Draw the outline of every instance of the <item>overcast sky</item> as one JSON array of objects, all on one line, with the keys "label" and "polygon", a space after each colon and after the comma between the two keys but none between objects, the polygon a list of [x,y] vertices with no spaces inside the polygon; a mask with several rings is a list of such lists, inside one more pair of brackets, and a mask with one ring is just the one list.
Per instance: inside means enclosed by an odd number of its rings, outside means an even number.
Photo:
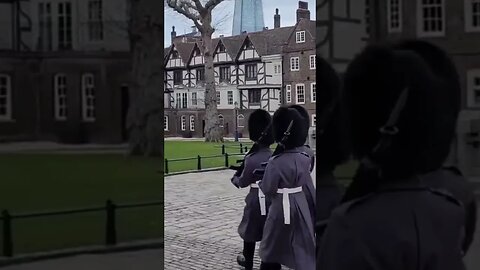
[{"label": "overcast sky", "polygon": [[[263,5],[265,26],[271,29],[273,28],[275,9],[278,8],[281,16],[281,26],[293,26],[296,22],[296,10],[298,7],[298,0],[263,0]],[[165,14],[165,48],[171,45],[171,35],[172,27],[174,25],[178,36],[184,34],[191,32],[191,27],[193,23],[182,15],[175,12],[167,7]],[[232,31],[234,8],[234,0],[227,0],[214,9],[214,21],[216,21],[224,19],[222,23],[218,26],[214,36],[224,35],[226,36],[230,36]],[[306,0],[311,14],[311,19],[315,21],[316,4],[316,0]]]}]

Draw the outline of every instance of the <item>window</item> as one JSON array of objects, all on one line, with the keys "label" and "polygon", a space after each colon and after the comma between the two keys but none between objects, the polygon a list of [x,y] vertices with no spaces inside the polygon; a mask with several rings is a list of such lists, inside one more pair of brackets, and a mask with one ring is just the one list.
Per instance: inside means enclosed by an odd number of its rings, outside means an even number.
[{"label": "window", "polygon": [[445,16],[444,11],[444,4],[443,0],[418,0],[419,6],[419,10],[418,15],[420,16],[418,25],[419,27],[419,35],[426,36],[440,36],[444,34],[445,29],[444,20]]},{"label": "window", "polygon": [[296,87],[296,104],[305,104],[305,88],[304,84],[297,84]]},{"label": "window", "polygon": [[229,82],[230,80],[230,67],[226,66],[228,67],[221,67],[219,68],[220,72],[220,82]]},{"label": "window", "polygon": [[205,69],[203,68],[198,68],[196,71],[196,79],[197,83],[200,82],[204,82],[205,80]]},{"label": "window", "polygon": [[195,118],[192,114],[190,117],[190,131],[195,131]]},{"label": "window", "polygon": [[316,55],[310,55],[309,59],[310,69],[316,69]]},{"label": "window", "polygon": [[245,65],[246,76],[246,80],[256,80],[257,78],[257,64],[251,64],[249,65]]},{"label": "window", "polygon": [[181,93],[176,93],[176,107],[177,109],[180,108],[181,104]]},{"label": "window", "polygon": [[277,65],[275,65],[274,68],[274,74],[277,74]]},{"label": "window", "polygon": [[298,71],[299,69],[299,57],[291,57],[290,60],[291,71]]},{"label": "window", "polygon": [[275,65],[274,68],[274,74],[280,74],[281,72],[281,65]]},{"label": "window", "polygon": [[93,74],[84,74],[82,77],[82,116],[84,121],[95,121],[95,83]]},{"label": "window", "polygon": [[311,102],[314,103],[316,102],[316,83],[311,83]]},{"label": "window", "polygon": [[220,91],[216,91],[216,101],[217,105],[220,105],[221,97],[221,92]]},{"label": "window", "polygon": [[198,93],[194,92],[192,94],[192,105],[197,105],[197,94]]},{"label": "window", "polygon": [[237,127],[244,127],[245,125],[245,118],[243,114],[239,114],[237,117]]},{"label": "window", "polygon": [[10,76],[2,74],[0,74],[0,120],[11,120],[11,106],[12,101],[11,94],[12,93],[11,89],[11,85]]},{"label": "window", "polygon": [[168,131],[169,129],[169,120],[168,116],[164,116],[164,131]]},{"label": "window", "polygon": [[181,117],[181,130],[184,131],[186,130],[186,116],[184,115],[182,116]]},{"label": "window", "polygon": [[184,92],[186,93],[182,93],[182,108],[188,108],[188,93]]},{"label": "window", "polygon": [[297,31],[296,34],[296,43],[304,43],[305,41],[305,31]]},{"label": "window", "polygon": [[467,32],[480,31],[480,0],[465,0],[465,16],[466,30]]},{"label": "window", "polygon": [[467,87],[468,91],[467,98],[468,107],[476,107],[476,108],[480,107],[480,69],[478,70],[471,70],[467,72],[467,77],[468,83]]},{"label": "window", "polygon": [[54,115],[56,120],[66,120],[67,116],[67,79],[65,75],[63,74],[59,74],[54,77]]},{"label": "window", "polygon": [[261,99],[261,89],[253,89],[248,91],[248,96],[249,104],[252,105],[258,104],[259,106]]},{"label": "window", "polygon": [[103,40],[103,13],[102,0],[89,0],[88,5],[88,32],[89,40],[92,41],[99,41]]},{"label": "window", "polygon": [[51,51],[52,49],[52,41],[53,37],[52,26],[52,14],[51,3],[39,3],[38,9],[39,25],[39,41],[38,45],[40,50],[44,50]]},{"label": "window", "polygon": [[401,32],[402,30],[402,0],[389,0],[387,1],[388,23],[388,31],[392,33],[395,32]]},{"label": "window", "polygon": [[286,103],[291,103],[291,85],[286,85]]},{"label": "window", "polygon": [[233,105],[233,91],[228,91],[227,93],[228,105]]},{"label": "window", "polygon": [[224,127],[224,118],[222,114],[219,114],[218,118],[219,120],[219,125],[220,127]]},{"label": "window", "polygon": [[313,127],[317,126],[316,125],[316,114],[312,114],[312,117],[311,122],[312,120],[311,125]]},{"label": "window", "polygon": [[174,85],[182,85],[183,81],[183,74],[181,70],[176,70],[178,71],[174,71]]},{"label": "window", "polygon": [[59,2],[57,8],[58,6],[58,49],[65,50],[72,49],[72,17],[71,2]]}]

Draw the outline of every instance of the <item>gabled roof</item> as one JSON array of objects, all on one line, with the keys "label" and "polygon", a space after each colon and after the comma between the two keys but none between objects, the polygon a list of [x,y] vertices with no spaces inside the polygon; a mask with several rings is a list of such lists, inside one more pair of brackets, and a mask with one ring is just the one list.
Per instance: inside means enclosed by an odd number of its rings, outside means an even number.
[{"label": "gabled roof", "polygon": [[239,35],[235,36],[227,37],[222,38],[222,41],[225,47],[228,54],[229,54],[232,59],[236,59],[239,52],[242,46],[247,35]]},{"label": "gabled roof", "polygon": [[315,40],[316,30],[316,21],[314,21],[307,19],[303,18],[292,28],[294,28],[290,34],[289,40],[291,38],[295,38],[294,32],[295,34],[296,30],[305,30],[306,32],[306,38],[309,36]]},{"label": "gabled roof", "polygon": [[185,42],[187,43],[179,42],[174,42],[174,45],[177,50],[178,51],[180,56],[184,63],[188,63],[192,54],[195,43],[191,42]]},{"label": "gabled roof", "polygon": [[291,26],[292,27],[287,27],[265,30],[258,32],[251,33],[248,35],[250,39],[257,51],[260,56],[268,55],[273,54],[280,54],[282,51],[282,47],[287,43],[289,38],[295,27]]}]

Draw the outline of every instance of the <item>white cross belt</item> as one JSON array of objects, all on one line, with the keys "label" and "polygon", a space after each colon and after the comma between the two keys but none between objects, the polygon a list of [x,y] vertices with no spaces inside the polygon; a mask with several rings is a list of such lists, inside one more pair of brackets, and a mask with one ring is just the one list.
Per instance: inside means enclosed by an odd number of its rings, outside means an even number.
[{"label": "white cross belt", "polygon": [[289,194],[292,194],[302,192],[302,187],[298,187],[294,188],[288,188],[278,189],[277,193],[282,194],[283,194],[282,202],[283,206],[284,218],[285,224],[290,224],[290,207]]},{"label": "white cross belt", "polygon": [[261,215],[264,216],[266,215],[266,205],[265,196],[259,187],[258,184],[259,181],[257,181],[257,182],[250,185],[251,188],[255,188],[258,189],[258,196],[260,207]]}]

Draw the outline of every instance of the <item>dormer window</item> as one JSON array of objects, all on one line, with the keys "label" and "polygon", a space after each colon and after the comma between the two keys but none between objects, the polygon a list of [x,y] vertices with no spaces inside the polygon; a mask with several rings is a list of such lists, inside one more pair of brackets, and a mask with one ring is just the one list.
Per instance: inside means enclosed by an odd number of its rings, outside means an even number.
[{"label": "dormer window", "polygon": [[296,43],[304,43],[305,41],[305,31],[297,31],[296,34]]}]

